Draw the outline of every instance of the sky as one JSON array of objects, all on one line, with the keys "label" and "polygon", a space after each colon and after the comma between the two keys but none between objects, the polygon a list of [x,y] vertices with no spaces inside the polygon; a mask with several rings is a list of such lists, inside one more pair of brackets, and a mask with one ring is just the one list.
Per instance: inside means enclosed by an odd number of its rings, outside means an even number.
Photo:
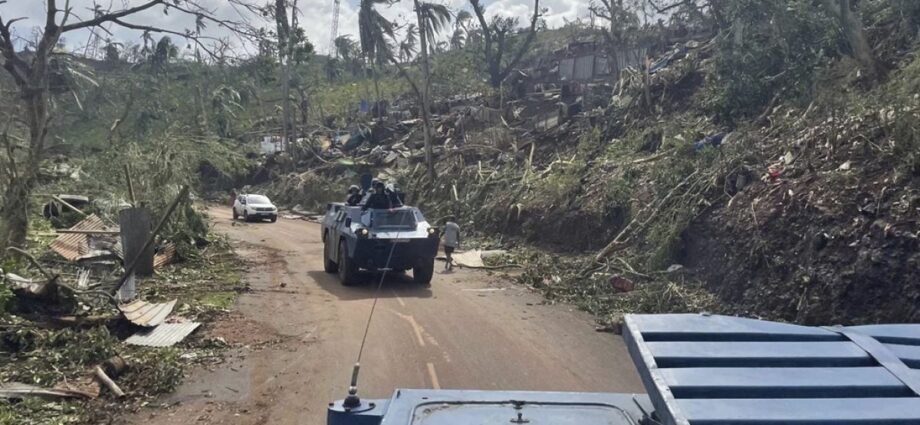
[{"label": "sky", "polygon": [[[301,11],[300,24],[319,53],[328,53],[330,49],[333,0],[298,0],[297,5]],[[27,18],[12,25],[16,35],[28,39],[36,28],[43,25],[46,6],[46,0],[7,0],[6,4],[0,4],[0,17],[4,22],[20,17]],[[540,6],[548,9],[544,19],[551,28],[559,27],[570,21],[588,17],[588,0],[540,0]],[[194,20],[188,16],[174,11],[165,16],[162,7],[157,6],[125,20],[132,23],[158,26],[182,32],[187,28],[193,28]],[[532,13],[533,0],[482,0],[488,17],[495,14],[519,17],[521,24],[527,24]],[[273,25],[226,0],[196,0],[220,18],[238,21],[245,19],[259,26]],[[352,34],[357,40],[358,22],[358,0],[341,0],[338,35]],[[377,6],[383,15],[400,23],[408,23],[412,18],[412,0],[399,0],[390,7]],[[107,38],[121,42],[140,42],[141,32],[110,25],[105,26],[112,34],[99,33],[103,40]],[[205,31],[206,35],[229,39],[243,54],[252,53],[252,47],[234,35],[228,29],[211,26]],[[75,17],[83,19],[92,18],[93,0],[69,0]],[[76,31],[65,35],[65,42],[71,49],[83,49],[90,37],[89,31]],[[121,9],[145,3],[145,0],[94,0],[105,8]],[[448,5],[454,11],[463,9],[472,10],[467,0],[428,0]],[[268,0],[249,0],[262,5]],[[66,0],[57,0],[58,7],[62,7]]]}]

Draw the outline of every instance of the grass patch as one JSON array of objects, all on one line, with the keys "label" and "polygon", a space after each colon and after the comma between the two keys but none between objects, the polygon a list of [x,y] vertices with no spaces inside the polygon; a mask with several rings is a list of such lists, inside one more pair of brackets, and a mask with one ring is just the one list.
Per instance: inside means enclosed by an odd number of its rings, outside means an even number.
[{"label": "grass patch", "polygon": [[228,240],[223,235],[211,235],[211,244],[206,248],[184,262],[168,266],[159,271],[147,284],[139,285],[142,299],[162,301],[173,299],[179,300],[177,309],[180,314],[193,320],[208,321],[215,315],[227,310],[232,307],[239,293],[246,290],[238,258],[233,252]]},{"label": "grass patch", "polygon": [[221,292],[213,292],[202,294],[198,297],[197,302],[200,303],[202,307],[212,307],[216,309],[229,309],[235,303],[238,293],[233,291],[223,291]]}]

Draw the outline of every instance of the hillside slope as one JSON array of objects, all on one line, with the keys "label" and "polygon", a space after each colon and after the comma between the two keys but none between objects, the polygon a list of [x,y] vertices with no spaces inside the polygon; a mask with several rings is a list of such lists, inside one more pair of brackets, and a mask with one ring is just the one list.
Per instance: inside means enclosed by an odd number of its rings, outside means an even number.
[{"label": "hillside slope", "polygon": [[[575,302],[611,322],[624,312],[714,310],[815,324],[915,321],[918,298],[920,150],[918,122],[920,63],[916,58],[915,31],[895,31],[891,28],[916,27],[914,15],[893,16],[880,6],[867,17],[873,50],[883,71],[876,79],[867,79],[852,58],[835,50],[812,50],[823,27],[806,16],[777,9],[789,31],[779,35],[767,20],[749,28],[750,50],[740,58],[731,38],[723,34],[701,42],[682,42],[652,60],[657,69],[646,79],[641,72],[627,71],[572,98],[579,109],[545,130],[515,116],[567,98],[551,90],[503,99],[486,95],[469,112],[512,104],[504,121],[490,120],[478,111],[465,119],[461,108],[442,113],[435,138],[439,179],[428,181],[421,166],[419,129],[411,123],[377,125],[367,146],[345,154],[345,162],[306,167],[266,188],[288,202],[316,206],[331,200],[361,172],[373,171],[400,184],[431,218],[459,216],[466,230],[485,237],[486,245],[515,248],[514,261],[529,264],[520,280],[544,291],[549,298]],[[390,152],[407,157],[405,162],[387,160]],[[622,292],[625,279],[634,290]]]}]

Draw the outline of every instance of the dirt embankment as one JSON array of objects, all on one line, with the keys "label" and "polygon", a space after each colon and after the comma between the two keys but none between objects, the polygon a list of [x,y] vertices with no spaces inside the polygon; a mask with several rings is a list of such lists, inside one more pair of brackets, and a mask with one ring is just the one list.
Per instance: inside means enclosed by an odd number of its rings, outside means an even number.
[{"label": "dirt embankment", "polygon": [[861,323],[916,321],[920,299],[920,241],[917,234],[918,179],[909,177],[899,181],[891,178],[887,164],[868,160],[858,166],[868,168],[852,171],[805,172],[800,175],[754,186],[739,194],[730,205],[717,209],[687,231],[687,265],[698,269],[706,282],[736,312],[812,324]]}]

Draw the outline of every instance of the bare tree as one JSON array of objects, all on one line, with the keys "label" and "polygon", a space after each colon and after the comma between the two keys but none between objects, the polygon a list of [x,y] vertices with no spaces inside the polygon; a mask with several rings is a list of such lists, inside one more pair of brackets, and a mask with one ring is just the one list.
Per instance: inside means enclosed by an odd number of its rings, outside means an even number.
[{"label": "bare tree", "polygon": [[534,0],[534,6],[530,24],[525,40],[519,45],[516,52],[512,55],[510,60],[506,61],[505,56],[509,47],[517,22],[514,18],[494,16],[489,24],[484,15],[485,11],[479,0],[469,0],[480,24],[483,40],[484,38],[483,53],[490,79],[490,84],[494,87],[499,87],[503,81],[510,73],[523,57],[536,36],[537,24],[542,11],[539,6],[539,0]]},{"label": "bare tree", "polygon": [[291,22],[288,21],[287,12],[287,0],[275,0],[274,16],[277,26],[278,49],[279,61],[282,68],[283,128],[282,149],[289,147],[294,135],[293,128],[291,106],[291,65],[295,44],[292,35],[292,28],[297,28],[297,19],[296,0],[293,0],[291,7]]},{"label": "bare tree", "polygon": [[[639,21],[638,15],[625,4],[623,0],[597,0],[589,5],[589,10],[592,15],[606,21],[606,25],[602,28],[602,32],[608,48],[613,54],[618,50],[624,52],[637,41]],[[610,59],[616,60],[619,55],[611,54]],[[615,68],[619,69],[622,64],[614,63]]]},{"label": "bare tree", "polygon": [[[2,66],[11,76],[20,94],[21,118],[28,129],[28,139],[25,146],[12,146],[9,138],[4,138],[8,141],[6,176],[7,182],[0,217],[3,225],[0,234],[0,243],[20,246],[25,243],[28,224],[28,209],[30,196],[38,178],[38,172],[45,154],[52,113],[51,88],[49,82],[51,60],[63,34],[76,31],[97,29],[108,31],[101,26],[107,24],[152,33],[172,34],[192,40],[208,51],[202,40],[201,30],[210,22],[233,29],[234,23],[216,18],[206,9],[193,0],[148,0],[136,6],[107,10],[97,7],[92,18],[79,20],[74,14],[69,0],[60,9],[57,0],[46,0],[46,12],[36,48],[27,54],[16,51],[12,25],[24,17],[0,17],[0,53],[3,59]],[[180,31],[127,21],[131,18],[156,6],[162,7],[164,12],[172,11],[196,17],[196,29]],[[15,150],[23,150],[23,154],[17,154]],[[0,0],[0,6],[7,1]]]},{"label": "bare tree", "polygon": [[844,36],[851,49],[851,53],[853,57],[859,64],[860,68],[868,80],[874,83],[877,79],[878,73],[878,66],[865,35],[861,17],[858,9],[853,0],[824,0],[825,7],[831,15],[838,19],[840,27],[842,28]]}]

